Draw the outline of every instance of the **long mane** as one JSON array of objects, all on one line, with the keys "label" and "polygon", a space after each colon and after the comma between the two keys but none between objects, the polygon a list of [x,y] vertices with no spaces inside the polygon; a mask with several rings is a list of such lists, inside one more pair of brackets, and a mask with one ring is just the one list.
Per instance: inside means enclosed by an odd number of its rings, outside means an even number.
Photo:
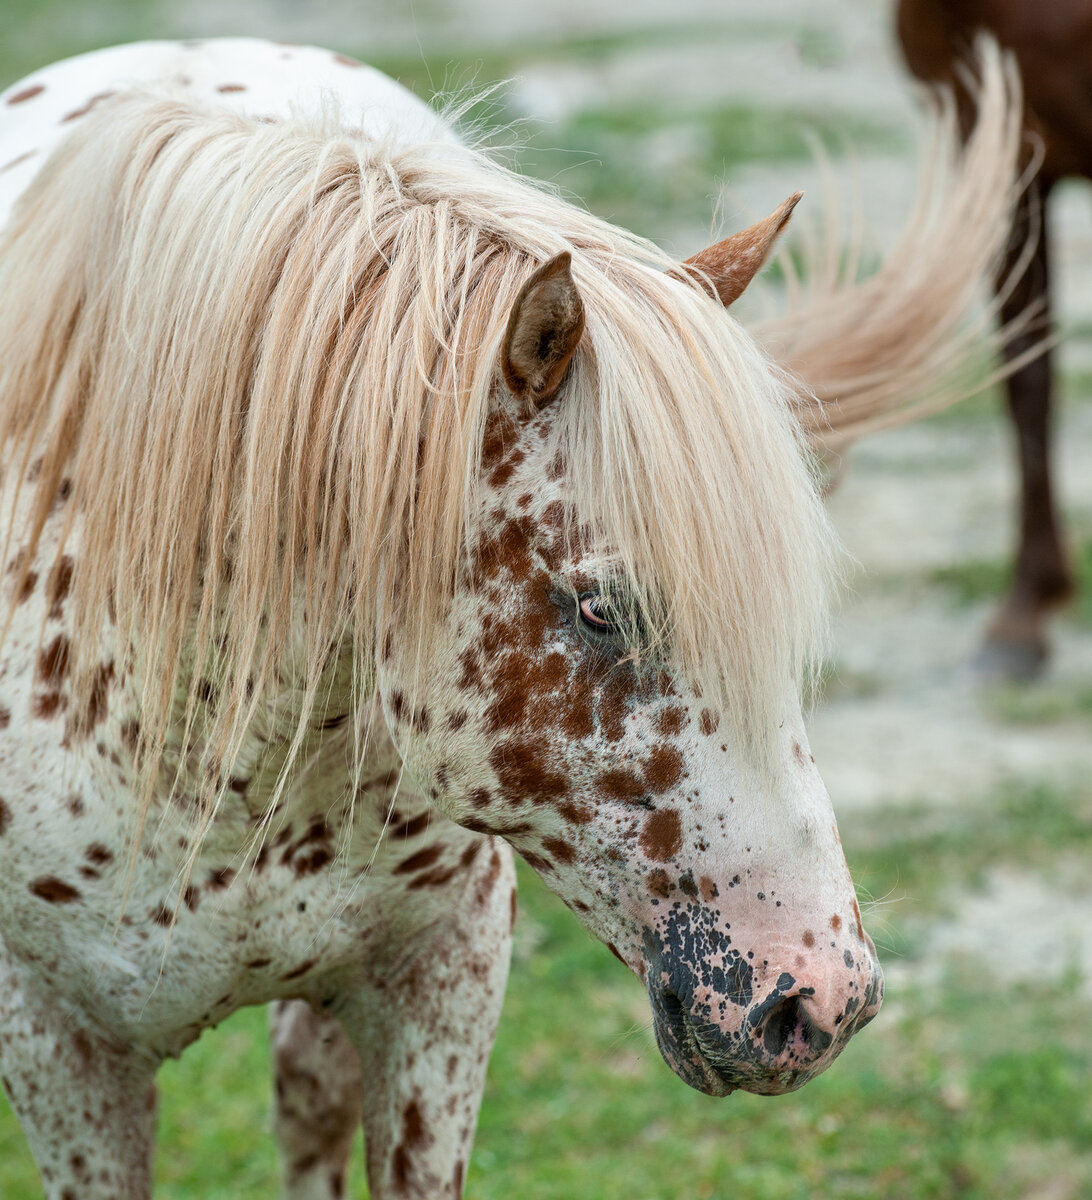
[{"label": "long mane", "polygon": [[59,492],[68,495],[64,538],[74,538],[72,669],[77,708],[89,701],[104,638],[121,648],[117,673],[139,667],[143,745],[153,760],[170,724],[198,710],[200,678],[216,678],[221,700],[207,732],[209,778],[222,780],[289,653],[301,670],[296,747],[324,704],[323,679],[334,653],[351,644],[358,700],[371,695],[376,642],[397,611],[399,632],[424,660],[461,567],[485,421],[498,385],[499,349],[510,306],[531,269],[567,248],[589,317],[555,432],[579,513],[615,552],[627,591],[671,658],[735,724],[745,748],[758,751],[783,714],[784,694],[822,630],[832,542],[791,414],[793,388],[731,317],[695,285],[667,274],[675,264],[653,245],[594,218],[470,150],[381,146],[318,122],[263,122],[152,94],[126,94],[95,111],[38,175],[0,242],[0,432],[5,478],[22,480],[12,504],[27,516],[8,542],[27,571]]}]

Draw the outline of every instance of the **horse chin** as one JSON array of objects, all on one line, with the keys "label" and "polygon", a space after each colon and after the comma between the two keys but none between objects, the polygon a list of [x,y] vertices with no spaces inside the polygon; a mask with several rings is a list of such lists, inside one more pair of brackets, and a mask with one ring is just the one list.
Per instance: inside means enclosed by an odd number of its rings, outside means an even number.
[{"label": "horse chin", "polygon": [[684,1083],[704,1094],[720,1097],[727,1096],[745,1084],[735,1079],[733,1073],[715,1066],[702,1050],[691,1025],[679,1007],[654,1000],[652,1004],[655,1034],[660,1052],[665,1062]]},{"label": "horse chin", "polygon": [[682,1081],[699,1092],[710,1096],[725,1097],[738,1090],[757,1095],[776,1096],[797,1090],[823,1071],[833,1058],[811,1068],[766,1072],[748,1058],[738,1061],[721,1058],[717,1061],[703,1050],[694,1028],[681,1009],[661,1001],[652,1003],[655,1032],[658,1046],[665,1062]]}]

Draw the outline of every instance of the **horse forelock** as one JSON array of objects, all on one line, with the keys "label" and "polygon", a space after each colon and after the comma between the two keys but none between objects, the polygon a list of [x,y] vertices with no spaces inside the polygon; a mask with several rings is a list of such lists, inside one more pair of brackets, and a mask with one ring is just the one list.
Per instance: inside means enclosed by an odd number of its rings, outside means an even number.
[{"label": "horse forelock", "polygon": [[315,717],[332,648],[353,646],[358,700],[369,696],[377,640],[397,609],[399,636],[418,646],[422,664],[466,561],[485,422],[499,387],[498,354],[509,309],[531,268],[568,248],[589,321],[562,396],[550,407],[551,435],[579,519],[592,523],[655,646],[736,723],[742,742],[761,757],[763,741],[823,624],[832,542],[789,410],[790,388],[737,324],[694,285],[666,274],[674,263],[652,245],[601,222],[467,149],[383,147],[309,122],[260,122],[159,96],[119,96],[91,113],[30,187],[0,244],[0,382],[5,474],[27,477],[33,516],[20,548],[29,563],[62,481],[71,480],[70,524],[80,523],[73,583],[73,688],[91,690],[104,631],[116,619],[118,645],[140,647],[144,738],[154,748],[172,721],[194,710],[203,673],[223,681],[210,739],[214,758],[230,763],[261,700],[292,653],[302,681],[296,746]]}]

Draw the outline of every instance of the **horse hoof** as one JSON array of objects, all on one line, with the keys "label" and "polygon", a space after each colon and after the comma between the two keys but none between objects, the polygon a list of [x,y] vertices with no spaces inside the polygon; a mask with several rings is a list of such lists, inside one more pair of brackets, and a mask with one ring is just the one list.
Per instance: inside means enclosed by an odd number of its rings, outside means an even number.
[{"label": "horse hoof", "polygon": [[1045,669],[1049,656],[1048,646],[1041,640],[1030,640],[1024,641],[987,639],[975,659],[973,664],[977,674],[986,681],[1003,681],[1015,683],[1027,683],[1039,677]]}]

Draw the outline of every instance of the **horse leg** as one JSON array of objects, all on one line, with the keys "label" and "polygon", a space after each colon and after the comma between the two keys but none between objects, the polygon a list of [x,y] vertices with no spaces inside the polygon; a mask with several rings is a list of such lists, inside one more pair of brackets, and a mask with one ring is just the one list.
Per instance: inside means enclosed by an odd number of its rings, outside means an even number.
[{"label": "horse leg", "polygon": [[47,1200],[147,1200],[151,1198],[156,1100],[154,1080],[158,1059],[113,1041],[85,1020],[80,1011],[54,995],[28,968],[7,954],[0,942],[0,1067],[3,1083],[38,1166]]},{"label": "horse leg", "polygon": [[[1008,403],[1016,434],[1021,486],[1019,538],[1013,580],[1008,593],[988,629],[982,661],[988,671],[1019,680],[1033,677],[1044,665],[1048,650],[1045,628],[1047,614],[1072,596],[1074,585],[1058,530],[1049,463],[1052,356],[1049,350],[1011,375],[1008,381]],[[1002,304],[1001,315],[1004,322],[1015,319],[1030,305],[1039,304],[1042,315],[1032,329],[1005,348],[1009,362],[1045,335],[1049,327],[1049,253],[1046,212],[1050,184],[1043,184],[1020,202],[1001,280],[1013,268],[1030,235],[1034,240],[1034,252],[1025,274]]]},{"label": "horse leg", "polygon": [[281,1155],[283,1194],[286,1200],[339,1200],[344,1194],[347,1163],[354,1136],[362,1121],[362,1096],[359,1058],[337,1018],[314,1010],[304,1001],[279,1001],[270,1006],[271,1039],[275,1076],[275,1132]]},{"label": "horse leg", "polygon": [[514,895],[514,873],[509,848],[495,839],[483,839],[474,862],[461,877],[466,884],[440,883],[430,886],[428,901],[434,917],[420,937],[382,971],[377,971],[339,1014],[359,1053],[365,1085],[364,1122],[368,1182],[372,1200],[457,1200],[461,1197],[488,1061],[500,1013],[508,968]]}]

